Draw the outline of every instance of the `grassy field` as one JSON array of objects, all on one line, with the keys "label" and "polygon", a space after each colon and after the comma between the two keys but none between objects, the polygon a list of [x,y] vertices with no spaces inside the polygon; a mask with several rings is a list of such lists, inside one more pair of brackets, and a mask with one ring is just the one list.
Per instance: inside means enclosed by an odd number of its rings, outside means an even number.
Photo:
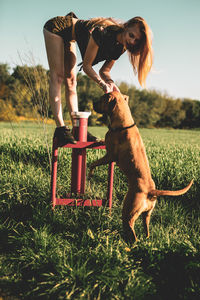
[{"label": "grassy field", "polygon": [[[171,299],[200,299],[200,241],[199,237],[200,213],[200,131],[145,129],[140,130],[145,144],[153,178],[158,189],[178,189],[184,187],[193,177],[194,183],[188,194],[178,197],[160,197],[151,219],[149,240],[145,239],[141,219],[136,222],[136,231],[139,241],[130,247],[124,242],[121,221],[121,212],[122,202],[127,189],[127,181],[118,168],[115,168],[112,214],[110,216],[107,208],[61,207],[52,211],[50,200],[50,164],[52,136],[54,129],[53,125],[44,126],[40,123],[24,123],[16,124],[0,123],[0,197],[1,201],[0,248],[0,299],[57,299],[146,299],[158,300]],[[70,169],[71,157],[69,149],[59,149],[58,195],[62,197],[70,190]],[[105,198],[107,169],[99,166],[90,182],[86,184],[87,197],[98,197]],[[103,150],[88,150],[88,164],[103,155]],[[102,138],[105,134],[106,128],[91,127],[90,131]]]}]

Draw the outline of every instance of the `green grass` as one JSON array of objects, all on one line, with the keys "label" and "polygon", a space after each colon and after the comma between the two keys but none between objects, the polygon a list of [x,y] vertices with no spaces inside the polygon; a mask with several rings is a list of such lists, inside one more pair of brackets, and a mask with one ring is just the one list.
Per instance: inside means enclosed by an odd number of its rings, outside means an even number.
[{"label": "green grass", "polygon": [[[50,167],[51,145],[54,126],[50,125],[45,127],[39,123],[24,122],[18,124],[0,123],[0,197],[1,201],[0,248],[0,297],[11,295],[9,299],[136,299],[197,299],[200,295],[200,246],[199,231],[200,219],[199,215],[200,203],[200,131],[153,129],[140,129],[144,141],[153,177],[158,189],[176,189],[184,187],[193,177],[194,183],[188,194],[178,197],[167,197],[159,199],[151,219],[149,240],[145,239],[141,219],[136,222],[136,232],[140,241],[129,247],[123,240],[121,217],[122,202],[127,189],[127,181],[118,168],[115,168],[112,214],[110,216],[107,208],[61,207],[52,211],[50,200]],[[58,194],[63,197],[70,189],[70,149],[59,149]],[[98,168],[90,182],[86,184],[86,197],[105,197],[107,169],[103,166]],[[88,150],[87,164],[103,155],[103,150]],[[106,128],[92,127],[90,131],[100,137],[105,136]]]}]

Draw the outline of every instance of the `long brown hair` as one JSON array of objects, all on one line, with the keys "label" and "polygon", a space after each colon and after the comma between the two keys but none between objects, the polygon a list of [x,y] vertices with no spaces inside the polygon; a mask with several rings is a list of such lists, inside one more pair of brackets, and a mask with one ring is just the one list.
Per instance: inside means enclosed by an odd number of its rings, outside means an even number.
[{"label": "long brown hair", "polygon": [[135,17],[124,23],[124,29],[137,25],[139,26],[142,37],[138,45],[133,48],[133,51],[130,51],[127,49],[129,57],[135,73],[136,75],[138,72],[138,80],[141,86],[143,87],[145,86],[146,78],[148,74],[151,69],[153,61],[152,37],[152,34],[150,29],[148,25],[145,20],[141,17]]},{"label": "long brown hair", "polygon": [[142,37],[138,44],[134,46],[132,50],[127,49],[130,61],[133,67],[135,74],[138,74],[138,80],[141,86],[145,87],[146,78],[148,74],[151,69],[153,61],[152,36],[151,30],[145,20],[141,17],[135,17],[124,23],[123,23],[112,18],[106,18],[101,17],[97,18],[93,18],[88,21],[88,27],[94,27],[98,25],[106,26],[115,25],[119,27],[119,29],[123,29],[124,31],[128,28],[132,27],[136,25],[139,26]]}]

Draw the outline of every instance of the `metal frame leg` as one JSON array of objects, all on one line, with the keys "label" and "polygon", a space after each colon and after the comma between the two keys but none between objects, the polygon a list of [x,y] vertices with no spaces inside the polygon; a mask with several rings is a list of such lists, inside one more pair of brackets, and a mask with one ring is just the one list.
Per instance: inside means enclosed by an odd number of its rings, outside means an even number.
[{"label": "metal frame leg", "polygon": [[114,173],[114,167],[115,163],[113,162],[112,161],[109,165],[108,176],[108,189],[107,194],[108,206],[111,211],[112,203],[112,195],[113,189]]},{"label": "metal frame leg", "polygon": [[56,204],[56,190],[57,174],[57,169],[58,153],[58,148],[56,144],[56,143],[55,139],[53,142],[52,155],[52,165],[51,182],[51,199],[53,207],[54,208]]}]

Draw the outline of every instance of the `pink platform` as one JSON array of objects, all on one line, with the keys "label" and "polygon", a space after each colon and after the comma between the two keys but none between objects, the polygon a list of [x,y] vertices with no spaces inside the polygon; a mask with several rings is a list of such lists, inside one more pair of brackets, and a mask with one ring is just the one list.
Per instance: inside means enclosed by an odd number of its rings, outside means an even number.
[{"label": "pink platform", "polygon": [[[57,143],[57,138],[53,138],[52,161],[51,184],[51,199],[53,208],[57,205],[82,206],[103,206],[107,205],[111,210],[112,204],[113,178],[114,174],[114,162],[110,162],[108,169],[108,181],[107,194],[106,199],[81,199],[81,195],[84,195],[85,191],[86,177],[86,171],[87,149],[105,149],[105,145],[101,142],[87,142],[87,124],[88,120],[85,115],[80,113],[82,115],[74,116],[73,133],[75,137],[78,142],[75,144],[67,144],[61,147],[64,148],[72,148],[72,154],[71,177],[71,190],[66,199],[57,198],[56,194],[57,172],[58,156],[59,147]],[[78,199],[71,198],[73,193],[78,196]]]}]

